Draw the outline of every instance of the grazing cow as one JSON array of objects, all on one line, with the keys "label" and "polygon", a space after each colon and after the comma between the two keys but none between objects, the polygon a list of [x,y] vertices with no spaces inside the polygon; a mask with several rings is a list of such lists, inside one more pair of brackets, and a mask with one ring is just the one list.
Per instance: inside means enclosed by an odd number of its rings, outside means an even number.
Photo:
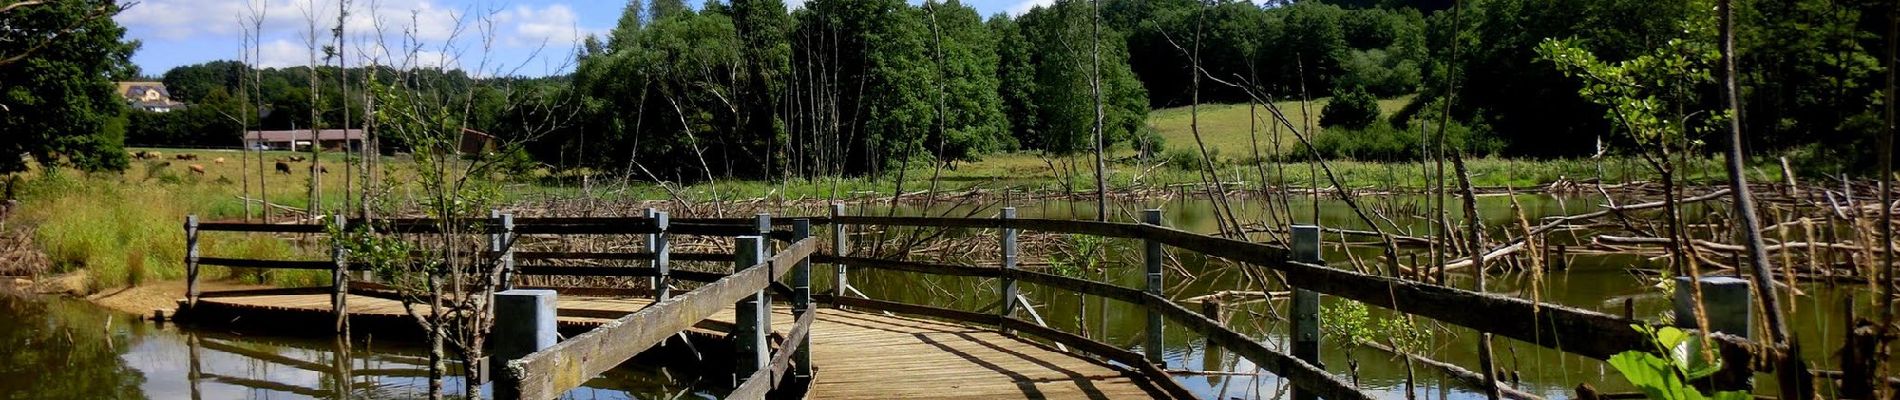
[{"label": "grazing cow", "polygon": [[275,168],[276,172],[287,175],[291,173],[290,165],[282,161],[275,162]]},{"label": "grazing cow", "polygon": [[327,168],[319,165],[314,164],[311,165],[311,169],[321,173],[327,174],[328,172]]},{"label": "grazing cow", "polygon": [[294,162],[302,162],[306,160],[306,158],[302,156],[293,156],[289,158],[289,161]]},{"label": "grazing cow", "polygon": [[195,154],[178,154],[173,157],[177,160],[198,160],[198,156]]},{"label": "grazing cow", "polygon": [[156,151],[144,151],[140,153],[142,154],[141,159],[148,159],[153,160],[162,159],[163,153]]},{"label": "grazing cow", "polygon": [[198,164],[193,164],[188,166],[189,170],[193,173],[201,176],[206,173],[205,166]]},{"label": "grazing cow", "polygon": [[215,164],[224,164],[226,160],[222,157],[218,157],[213,160]]}]

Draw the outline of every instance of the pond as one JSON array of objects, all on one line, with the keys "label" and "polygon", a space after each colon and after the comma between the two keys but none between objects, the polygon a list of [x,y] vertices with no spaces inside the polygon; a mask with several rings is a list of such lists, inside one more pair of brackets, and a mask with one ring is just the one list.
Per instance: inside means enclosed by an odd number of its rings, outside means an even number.
[{"label": "pond", "polygon": [[[76,300],[0,293],[0,336],[0,399],[286,399],[309,398],[336,399],[404,399],[425,397],[428,383],[426,351],[412,343],[383,343],[367,337],[351,343],[319,337],[253,336],[152,322]],[[686,375],[655,366],[637,366],[630,363],[569,393],[570,399],[713,398],[713,393],[673,383],[667,374]],[[452,377],[444,384],[452,397],[462,397],[461,379]]]}]

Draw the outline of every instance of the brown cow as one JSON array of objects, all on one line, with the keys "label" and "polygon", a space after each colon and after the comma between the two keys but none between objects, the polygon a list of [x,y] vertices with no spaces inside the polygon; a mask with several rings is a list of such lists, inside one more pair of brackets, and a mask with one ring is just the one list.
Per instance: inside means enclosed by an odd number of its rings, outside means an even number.
[{"label": "brown cow", "polygon": [[294,162],[302,162],[306,160],[306,158],[302,156],[293,156],[289,158],[289,161]]},{"label": "brown cow", "polygon": [[198,160],[198,156],[195,154],[178,154],[173,157],[177,160]]},{"label": "brown cow", "polygon": [[282,161],[275,162],[275,168],[276,172],[287,175],[291,173],[290,165]]},{"label": "brown cow", "polygon": [[189,170],[193,173],[201,176],[206,173],[205,166],[198,164],[193,164],[188,166]]}]

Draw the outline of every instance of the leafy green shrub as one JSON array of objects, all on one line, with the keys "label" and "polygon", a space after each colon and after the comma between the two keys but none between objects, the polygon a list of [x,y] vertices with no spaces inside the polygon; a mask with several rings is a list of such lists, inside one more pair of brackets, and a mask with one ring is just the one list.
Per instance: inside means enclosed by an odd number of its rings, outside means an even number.
[{"label": "leafy green shrub", "polygon": [[1342,127],[1350,129],[1363,129],[1378,121],[1381,112],[1376,98],[1367,92],[1363,87],[1355,86],[1343,90],[1335,89],[1333,98],[1322,110],[1319,122],[1324,127]]},{"label": "leafy green shrub", "polygon": [[1673,327],[1652,328],[1645,325],[1636,325],[1632,327],[1649,337],[1654,348],[1648,351],[1630,350],[1612,356],[1608,361],[1619,373],[1651,399],[1688,400],[1714,399],[1721,400],[1735,400],[1752,398],[1748,393],[1739,391],[1717,392],[1712,396],[1706,396],[1688,382],[1707,377],[1719,371],[1722,365],[1720,359],[1705,359],[1699,349],[1698,338],[1687,332]]},{"label": "leafy green shrub", "polygon": [[[1167,165],[1176,169],[1193,171],[1205,168],[1204,162],[1197,148],[1177,148],[1165,151],[1162,157]],[[1216,167],[1223,165],[1218,148],[1209,148],[1208,156]]]}]

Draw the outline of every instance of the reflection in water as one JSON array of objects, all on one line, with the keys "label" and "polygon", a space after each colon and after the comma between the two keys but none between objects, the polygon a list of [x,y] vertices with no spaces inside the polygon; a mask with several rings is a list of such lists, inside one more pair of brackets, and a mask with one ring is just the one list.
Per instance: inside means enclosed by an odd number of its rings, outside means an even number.
[{"label": "reflection in water", "polygon": [[[265,399],[406,399],[426,396],[428,359],[417,347],[364,340],[351,343],[338,338],[256,337],[155,324],[79,301],[59,298],[30,298],[0,293],[0,358],[0,399]],[[656,367],[625,367],[612,371],[567,394],[570,399],[630,399],[710,397],[703,388],[675,386],[672,377],[686,375]],[[451,397],[463,397],[459,365],[451,363],[444,385]]]},{"label": "reflection in water", "polygon": [[24,301],[0,293],[0,346],[5,346],[0,351],[0,398],[69,399],[103,399],[148,397],[142,389],[148,382],[145,374],[119,357],[149,344],[142,332],[147,330],[143,324],[119,316],[90,312],[91,305],[65,301],[46,302]]}]

